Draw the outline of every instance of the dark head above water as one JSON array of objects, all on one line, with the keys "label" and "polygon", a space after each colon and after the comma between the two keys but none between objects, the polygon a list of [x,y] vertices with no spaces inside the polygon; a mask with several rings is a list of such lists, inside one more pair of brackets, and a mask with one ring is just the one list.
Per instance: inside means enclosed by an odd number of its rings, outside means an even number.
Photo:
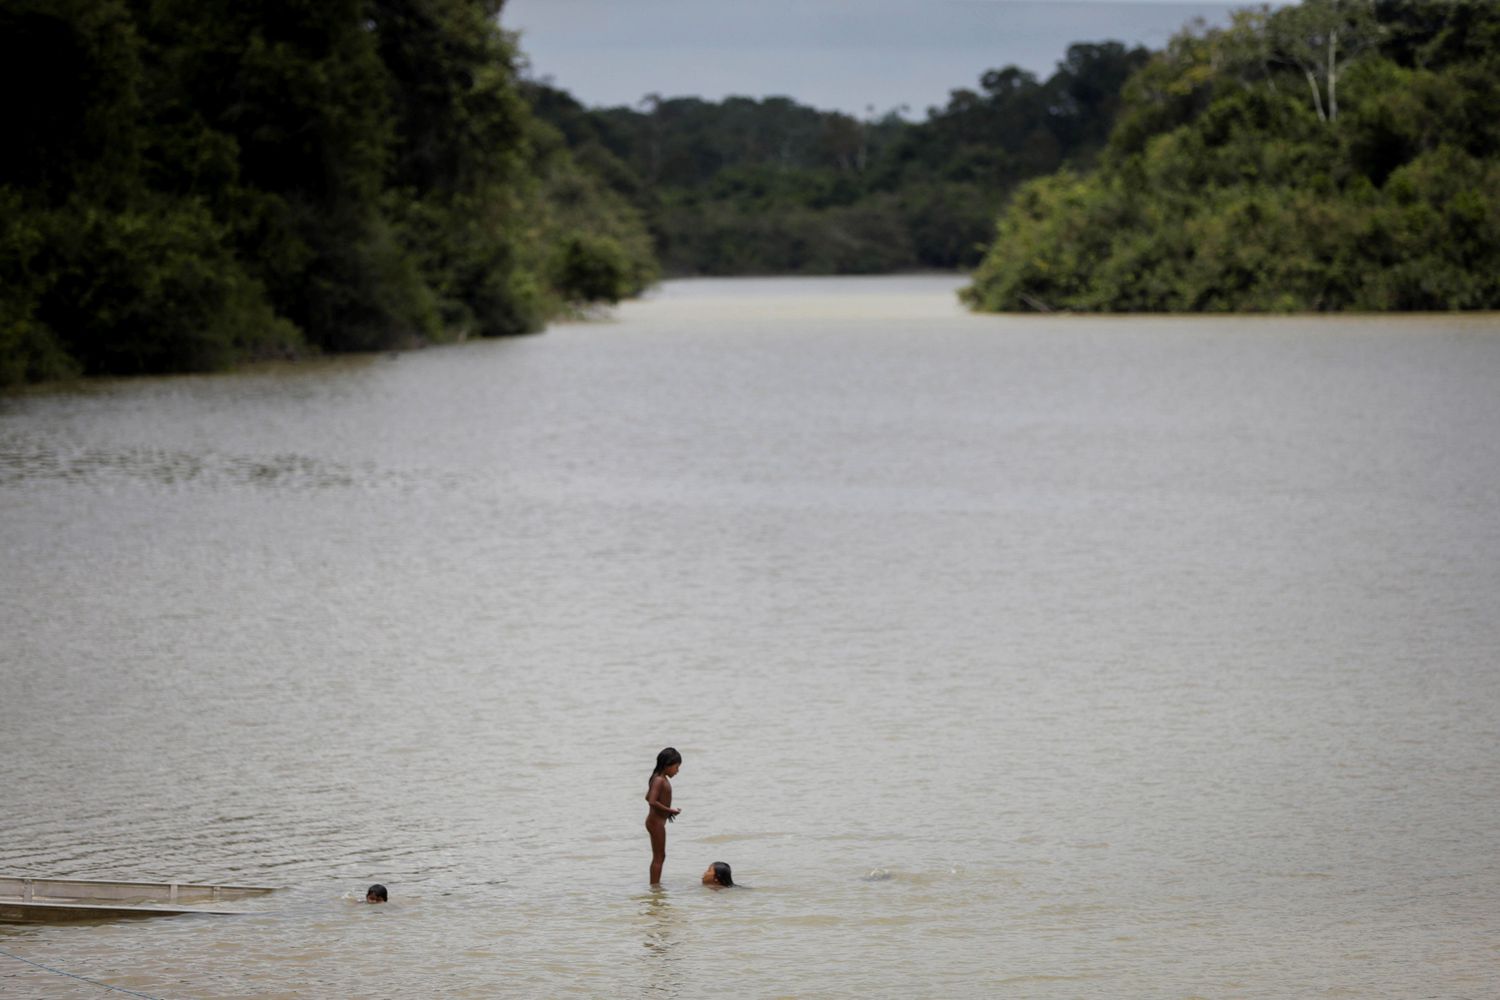
[{"label": "dark head above water", "polygon": [[702,877],[703,885],[729,887],[734,886],[730,864],[721,861],[711,862]]},{"label": "dark head above water", "polygon": [[377,883],[370,886],[367,891],[365,899],[367,903],[385,903],[388,898],[387,888],[382,884]]}]

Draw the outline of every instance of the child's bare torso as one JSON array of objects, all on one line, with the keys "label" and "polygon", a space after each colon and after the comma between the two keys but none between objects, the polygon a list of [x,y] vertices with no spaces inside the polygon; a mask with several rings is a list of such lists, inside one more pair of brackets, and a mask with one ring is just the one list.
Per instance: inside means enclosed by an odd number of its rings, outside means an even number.
[{"label": "child's bare torso", "polygon": [[648,802],[648,807],[647,825],[663,825],[670,814],[666,810],[671,809],[672,797],[672,788],[670,780],[664,775],[660,775],[653,780],[645,797]]}]

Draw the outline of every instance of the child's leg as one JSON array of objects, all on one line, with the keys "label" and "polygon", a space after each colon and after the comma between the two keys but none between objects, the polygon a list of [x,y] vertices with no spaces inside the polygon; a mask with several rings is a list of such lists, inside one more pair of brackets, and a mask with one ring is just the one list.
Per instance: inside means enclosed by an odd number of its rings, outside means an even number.
[{"label": "child's leg", "polygon": [[653,857],[650,868],[650,884],[655,885],[659,884],[666,853],[666,837],[665,824],[653,824],[647,827],[650,837]]}]

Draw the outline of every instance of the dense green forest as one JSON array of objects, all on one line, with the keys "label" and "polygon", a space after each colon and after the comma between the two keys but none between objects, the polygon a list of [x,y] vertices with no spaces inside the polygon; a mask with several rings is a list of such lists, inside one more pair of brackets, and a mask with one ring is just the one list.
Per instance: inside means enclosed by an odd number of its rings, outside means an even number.
[{"label": "dense green forest", "polygon": [[1066,170],[1022,187],[1000,218],[996,239],[964,298],[986,310],[1234,311],[1496,309],[1500,298],[1500,3],[1484,0],[1306,0],[1299,6],[1238,11],[1229,28],[1183,32],[1130,81],[1113,133],[1094,170]]},{"label": "dense green forest", "polygon": [[210,370],[248,359],[395,347],[531,331],[570,308],[628,297],[665,274],[869,273],[979,267],[964,299],[984,310],[1178,310],[1495,309],[1500,301],[1500,3],[1489,0],[1319,0],[1239,11],[1228,28],[1189,27],[1157,54],[1111,41],[1072,45],[1046,80],[1012,66],[993,70],[914,121],[894,111],[858,117],[806,107],[786,98],[646,98],[638,107],[586,108],[558,87],[523,77],[524,58],[501,23],[502,0],[6,0],[0,7],[0,78],[9,90],[0,173],[0,386],[84,374]]},{"label": "dense green forest", "polygon": [[0,163],[0,384],[85,374],[209,369],[248,358],[379,348],[532,330],[572,302],[615,300],[642,288],[656,274],[650,238],[637,209],[573,158],[561,134],[532,115],[518,88],[515,45],[497,23],[498,0],[7,0],[0,8],[0,76],[10,97],[4,113],[7,151]]},{"label": "dense green forest", "polygon": [[6,106],[8,152],[0,167],[0,385],[85,374],[205,370],[247,359],[394,347],[530,331],[569,307],[634,295],[665,269],[670,274],[837,273],[972,266],[978,261],[999,210],[1017,183],[1065,167],[1086,168],[1105,144],[1123,83],[1149,56],[1113,42],[1075,45],[1045,82],[1013,67],[984,74],[978,90],[961,89],[920,123],[889,113],[864,120],[779,99],[649,99],[639,108],[585,109],[562,90],[519,78],[521,55],[500,22],[502,0],[8,0],[0,10],[0,75],[12,93],[30,95]]},{"label": "dense green forest", "polygon": [[667,274],[864,273],[974,266],[993,234],[995,216],[1018,183],[1065,167],[1086,168],[1105,144],[1126,78],[1148,60],[1148,50],[1105,42],[1072,45],[1048,80],[1011,66],[984,74],[977,89],[955,89],[945,107],[929,109],[925,121],[909,122],[894,111],[862,120],[844,113],[819,111],[785,98],[708,100],[647,98],[639,108],[587,109],[562,91],[536,81],[524,90],[536,114],[562,131],[575,156],[639,209],[648,220]]}]

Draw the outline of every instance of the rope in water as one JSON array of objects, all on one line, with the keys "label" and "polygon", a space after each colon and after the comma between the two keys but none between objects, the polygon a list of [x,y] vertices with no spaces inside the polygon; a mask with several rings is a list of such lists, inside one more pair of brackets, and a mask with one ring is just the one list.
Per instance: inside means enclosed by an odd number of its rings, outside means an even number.
[{"label": "rope in water", "polygon": [[149,1000],[163,1000],[160,998],[104,983],[45,965],[0,949],[0,955],[13,959],[49,972],[74,979],[110,990]]}]

